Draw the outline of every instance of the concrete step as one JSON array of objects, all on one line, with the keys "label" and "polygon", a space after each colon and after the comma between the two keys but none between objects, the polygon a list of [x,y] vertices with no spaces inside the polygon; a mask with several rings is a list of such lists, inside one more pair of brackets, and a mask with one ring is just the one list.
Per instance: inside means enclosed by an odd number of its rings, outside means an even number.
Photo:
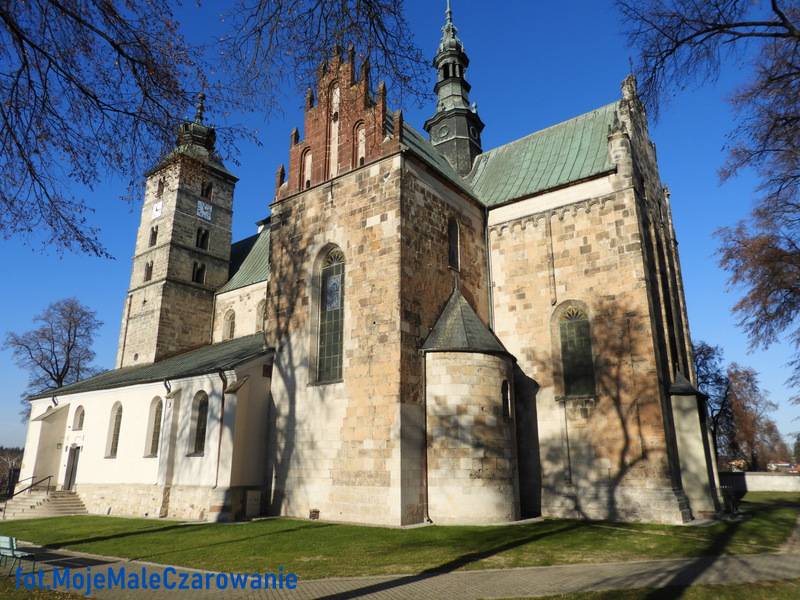
[{"label": "concrete step", "polygon": [[76,493],[71,491],[59,490],[48,495],[46,492],[28,495],[22,494],[11,499],[7,504],[2,518],[8,520],[18,518],[30,518],[89,514],[80,498]]}]

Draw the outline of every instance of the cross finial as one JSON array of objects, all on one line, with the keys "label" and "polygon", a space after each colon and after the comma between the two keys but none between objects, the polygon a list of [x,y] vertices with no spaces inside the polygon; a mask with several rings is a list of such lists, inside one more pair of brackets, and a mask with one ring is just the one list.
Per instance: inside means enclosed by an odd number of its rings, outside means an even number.
[{"label": "cross finial", "polygon": [[201,92],[197,97],[196,111],[194,121],[196,123],[201,124],[203,121],[204,106],[205,94]]}]

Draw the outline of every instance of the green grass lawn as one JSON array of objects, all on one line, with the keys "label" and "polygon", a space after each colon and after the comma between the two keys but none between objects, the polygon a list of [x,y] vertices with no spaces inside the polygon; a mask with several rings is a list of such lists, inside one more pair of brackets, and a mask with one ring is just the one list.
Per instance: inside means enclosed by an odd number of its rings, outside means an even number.
[{"label": "green grass lawn", "polygon": [[537,598],[537,600],[697,600],[795,600],[800,597],[800,580],[788,580],[790,581],[768,582],[713,586],[709,585],[700,585],[687,588],[670,587],[659,589],[617,590],[601,592],[592,592],[544,597]]},{"label": "green grass lawn", "polygon": [[750,494],[741,505],[748,518],[732,523],[720,522],[708,527],[691,527],[554,520],[520,525],[480,527],[429,527],[398,529],[345,525],[289,519],[274,519],[232,524],[182,524],[171,521],[84,516],[0,522],[0,533],[55,548],[65,548],[91,553],[214,570],[247,571],[271,570],[282,566],[305,578],[411,573],[432,570],[503,568],[581,562],[600,562],[726,554],[744,554],[776,551],[790,534],[800,513],[800,494]]}]

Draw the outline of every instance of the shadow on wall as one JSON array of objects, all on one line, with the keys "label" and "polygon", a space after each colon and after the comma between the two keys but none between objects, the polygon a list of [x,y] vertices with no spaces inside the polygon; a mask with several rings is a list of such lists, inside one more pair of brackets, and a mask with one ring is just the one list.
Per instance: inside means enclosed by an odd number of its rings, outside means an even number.
[{"label": "shadow on wall", "polygon": [[[648,332],[650,327],[644,316],[618,299],[604,299],[592,308],[591,331],[596,393],[593,397],[564,398],[561,394],[561,363],[546,352],[534,352],[531,360],[533,373],[542,374],[539,388],[534,380],[521,371],[517,375],[517,405],[520,409],[518,445],[527,449],[520,459],[521,488],[531,497],[523,499],[526,514],[535,514],[537,507],[549,515],[614,520],[637,518],[637,508],[621,501],[625,486],[645,487],[647,481],[660,480],[659,487],[671,489],[662,412],[663,403],[668,401],[659,389]],[[560,349],[553,347],[556,358],[560,358]],[[673,497],[674,507],[677,511],[677,500]],[[541,496],[536,498],[537,488]]]},{"label": "shadow on wall", "polygon": [[[308,356],[309,347],[301,346],[308,339],[302,334],[293,336],[292,332],[307,332],[309,325],[308,319],[312,319],[310,297],[314,292],[313,273],[308,270],[313,261],[308,248],[314,244],[300,243],[305,238],[302,219],[292,218],[289,213],[298,207],[284,207],[284,213],[273,215],[273,228],[271,238],[271,278],[268,284],[265,329],[269,345],[275,347],[275,357],[272,371],[267,434],[267,448],[265,486],[262,498],[262,514],[276,516],[285,513],[287,498],[287,483],[291,474],[293,485],[302,484],[304,470],[303,457],[297,454],[297,427],[298,373],[306,366],[311,369],[311,360]],[[329,389],[323,386],[316,389],[318,398],[324,401]],[[273,391],[283,396],[275,398]]]}]

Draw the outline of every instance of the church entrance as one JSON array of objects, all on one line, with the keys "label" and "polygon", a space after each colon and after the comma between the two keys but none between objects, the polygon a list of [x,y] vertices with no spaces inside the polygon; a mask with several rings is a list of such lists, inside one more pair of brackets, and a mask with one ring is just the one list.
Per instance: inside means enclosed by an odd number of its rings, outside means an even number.
[{"label": "church entrance", "polygon": [[69,451],[64,484],[64,490],[72,490],[74,486],[80,452],[81,448],[77,446],[73,446]]}]

